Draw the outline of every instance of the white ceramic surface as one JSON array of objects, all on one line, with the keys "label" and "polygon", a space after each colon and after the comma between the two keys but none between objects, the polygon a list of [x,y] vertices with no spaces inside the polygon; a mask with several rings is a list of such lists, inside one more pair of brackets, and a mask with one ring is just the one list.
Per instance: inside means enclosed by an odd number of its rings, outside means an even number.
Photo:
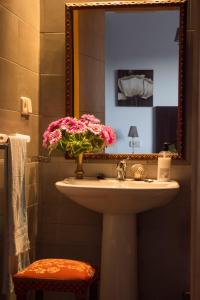
[{"label": "white ceramic surface", "polygon": [[155,180],[151,182],[127,180],[122,181],[112,178],[100,180],[93,178],[78,179],[72,178],[68,178],[62,181],[56,182],[56,188],[68,198],[85,207],[98,212],[103,213],[102,255],[101,260],[100,300],[138,300],[137,277],[137,245],[136,222],[136,213],[164,205],[175,198],[179,189],[179,184],[175,181],[163,182],[159,182]]},{"label": "white ceramic surface", "polygon": [[159,182],[155,180],[153,182],[137,181],[129,179],[122,181],[112,178],[100,180],[90,177],[83,179],[68,178],[62,181],[56,182],[57,189],[67,197],[79,204],[92,210],[102,213],[120,214],[137,213],[163,205],[170,201],[177,193],[180,185],[175,181],[163,182]]}]

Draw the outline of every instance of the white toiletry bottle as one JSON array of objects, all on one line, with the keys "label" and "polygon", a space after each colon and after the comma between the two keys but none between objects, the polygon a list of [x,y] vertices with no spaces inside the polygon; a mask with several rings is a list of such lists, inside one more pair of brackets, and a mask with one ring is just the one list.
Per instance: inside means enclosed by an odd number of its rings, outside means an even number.
[{"label": "white toiletry bottle", "polygon": [[159,153],[158,161],[157,178],[158,181],[169,181],[170,179],[171,161],[171,153],[167,150],[169,149],[169,145],[168,143],[164,143],[163,147],[163,151]]}]

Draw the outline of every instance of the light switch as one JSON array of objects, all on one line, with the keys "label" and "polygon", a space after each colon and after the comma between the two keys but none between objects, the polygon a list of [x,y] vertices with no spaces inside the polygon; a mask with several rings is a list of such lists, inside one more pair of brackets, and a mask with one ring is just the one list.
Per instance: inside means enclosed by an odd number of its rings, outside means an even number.
[{"label": "light switch", "polygon": [[32,103],[30,98],[26,97],[20,97],[21,101],[21,114],[25,116],[28,116],[31,112],[32,114]]}]

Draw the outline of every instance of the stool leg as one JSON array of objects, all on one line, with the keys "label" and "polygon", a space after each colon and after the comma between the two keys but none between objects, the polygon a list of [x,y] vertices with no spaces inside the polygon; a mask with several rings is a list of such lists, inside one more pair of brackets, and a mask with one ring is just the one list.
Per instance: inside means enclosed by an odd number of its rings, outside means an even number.
[{"label": "stool leg", "polygon": [[43,290],[36,290],[35,293],[35,300],[43,300]]}]

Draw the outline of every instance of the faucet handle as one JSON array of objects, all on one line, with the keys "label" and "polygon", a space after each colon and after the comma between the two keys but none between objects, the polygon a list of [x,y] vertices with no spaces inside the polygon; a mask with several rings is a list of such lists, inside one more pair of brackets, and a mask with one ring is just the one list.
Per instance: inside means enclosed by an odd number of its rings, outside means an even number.
[{"label": "faucet handle", "polygon": [[131,166],[131,172],[133,176],[134,180],[143,180],[145,176],[145,169],[143,165],[141,164],[135,164]]},{"label": "faucet handle", "polygon": [[123,168],[121,167],[126,167],[127,164],[125,159],[122,160],[121,160],[117,163],[117,167],[121,168],[119,167]]},{"label": "faucet handle", "polygon": [[116,167],[117,171],[117,178],[120,180],[125,180],[126,176],[126,171],[127,165],[125,160],[122,160],[118,162],[117,165],[117,169]]}]

